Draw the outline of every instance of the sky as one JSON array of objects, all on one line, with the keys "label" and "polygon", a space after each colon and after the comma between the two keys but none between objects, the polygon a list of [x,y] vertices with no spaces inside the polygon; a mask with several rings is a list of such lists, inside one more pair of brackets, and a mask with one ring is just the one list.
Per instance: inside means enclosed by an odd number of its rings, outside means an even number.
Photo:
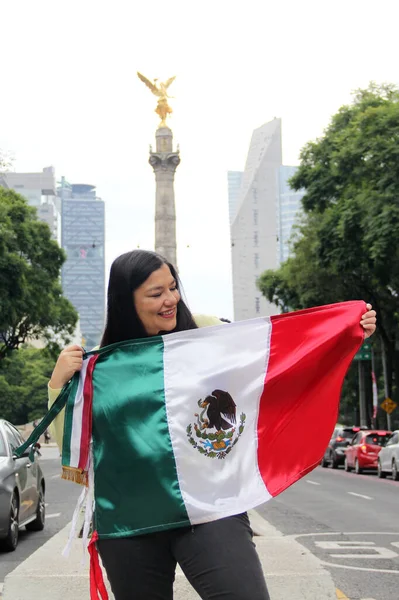
[{"label": "sky", "polygon": [[339,107],[351,101],[351,92],[373,81],[399,84],[397,29],[399,14],[399,0],[284,0],[276,1],[260,0],[144,1],[60,0],[0,0],[0,148],[14,156],[14,171],[41,171],[44,166],[54,165],[58,180],[64,175],[69,182],[94,184],[106,207],[106,271],[119,254],[137,247],[153,249],[154,243],[155,177],[148,163],[149,144],[155,145],[155,133],[159,120],[155,113],[156,99],[135,74],[140,70],[148,79],[177,77],[170,90],[173,115],[169,122],[182,154],[175,181],[179,273],[191,311],[233,318],[227,184],[227,170],[243,170],[252,131],[277,116],[283,119],[283,164],[298,165],[300,149],[309,141],[319,137]]}]

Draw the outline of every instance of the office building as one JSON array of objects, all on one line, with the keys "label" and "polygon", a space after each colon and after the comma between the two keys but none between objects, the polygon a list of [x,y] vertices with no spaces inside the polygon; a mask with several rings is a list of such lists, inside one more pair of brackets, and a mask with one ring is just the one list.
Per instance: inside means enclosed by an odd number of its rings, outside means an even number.
[{"label": "office building", "polygon": [[96,194],[96,186],[85,184],[69,184],[63,177],[57,192],[61,202],[62,225],[61,230],[61,244],[66,253],[67,258],[62,268],[62,285],[64,294],[74,306],[79,314],[80,324],[85,347],[89,349],[99,344],[104,327],[105,309],[105,257],[104,253],[105,237],[104,203]]},{"label": "office building", "polygon": [[56,183],[54,166],[43,168],[42,172],[32,173],[21,173],[6,171],[1,174],[0,185],[9,189],[12,189],[24,197],[27,201],[29,205],[35,207],[37,211],[38,218],[49,225],[53,239],[60,242],[60,206],[56,194]]},{"label": "office building", "polygon": [[298,221],[302,208],[301,202],[304,192],[300,191],[296,192],[290,188],[289,180],[295,173],[298,167],[290,166],[281,166],[279,170],[278,201],[277,219],[278,235],[277,252],[279,265],[289,257],[290,251],[290,239],[293,231],[293,227]]},{"label": "office building", "polygon": [[278,233],[278,224],[277,217],[279,185],[279,172],[282,162],[281,119],[276,119],[260,127],[253,132],[249,150],[231,225],[231,239],[234,315],[236,321],[264,315],[276,314],[279,310],[264,298],[256,286],[257,278],[267,269],[276,269],[278,265],[277,243]]},{"label": "office building", "polygon": [[228,192],[229,214],[230,226],[232,225],[237,209],[238,202],[242,183],[243,175],[243,171],[228,171],[227,178],[228,176]]}]

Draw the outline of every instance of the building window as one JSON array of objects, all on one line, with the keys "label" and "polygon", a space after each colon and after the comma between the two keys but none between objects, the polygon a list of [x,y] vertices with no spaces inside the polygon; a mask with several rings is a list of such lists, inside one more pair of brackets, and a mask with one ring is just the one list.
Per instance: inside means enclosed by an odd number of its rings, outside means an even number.
[{"label": "building window", "polygon": [[255,268],[259,268],[259,255],[260,254],[256,253],[254,255],[254,264]]},{"label": "building window", "polygon": [[254,243],[254,247],[258,247],[258,232],[254,232],[254,238],[253,236]]},{"label": "building window", "polygon": [[257,297],[255,299],[255,310],[256,314],[259,314],[260,312],[260,299],[261,298]]},{"label": "building window", "polygon": [[253,204],[257,204],[257,189],[255,188],[252,189]]},{"label": "building window", "polygon": [[257,209],[253,209],[253,224],[254,226],[258,226],[258,211]]}]

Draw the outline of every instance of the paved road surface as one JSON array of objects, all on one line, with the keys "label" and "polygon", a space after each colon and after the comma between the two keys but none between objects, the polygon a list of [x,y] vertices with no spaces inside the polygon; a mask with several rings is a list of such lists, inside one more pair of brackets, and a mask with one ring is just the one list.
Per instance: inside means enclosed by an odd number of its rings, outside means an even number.
[{"label": "paved road surface", "polygon": [[45,529],[41,532],[27,532],[24,527],[20,532],[20,540],[15,552],[7,553],[0,553],[0,593],[5,576],[10,572],[55,534],[63,528],[71,519],[81,488],[66,481],[60,479],[60,462],[58,448],[42,446],[41,464],[46,482],[46,522]]},{"label": "paved road surface", "polygon": [[[348,474],[341,470],[319,468],[274,500],[269,502],[259,509],[260,514],[285,535],[292,535],[325,563],[332,575],[337,587],[337,598],[353,600],[399,600],[399,483],[391,480],[378,480],[375,475],[360,475]],[[0,586],[6,575],[70,521],[81,488],[60,479],[60,463],[57,449],[43,447],[42,467],[46,478],[47,523],[44,532],[30,532],[22,531],[19,546],[14,553],[0,554]]]},{"label": "paved road surface", "polygon": [[374,474],[357,476],[340,470],[318,468],[277,498],[264,505],[259,511],[267,520],[284,534],[292,535],[318,557],[322,559],[332,575],[337,588],[344,594],[338,597],[354,600],[399,600],[399,483],[389,479],[379,480]]}]

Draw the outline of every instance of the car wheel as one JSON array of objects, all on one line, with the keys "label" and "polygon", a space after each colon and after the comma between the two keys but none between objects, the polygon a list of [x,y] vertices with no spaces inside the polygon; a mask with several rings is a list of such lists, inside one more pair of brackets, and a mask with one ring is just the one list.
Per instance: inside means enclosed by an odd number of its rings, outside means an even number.
[{"label": "car wheel", "polygon": [[349,465],[347,457],[345,457],[344,465],[344,469],[346,472],[350,472],[351,471],[351,467]]},{"label": "car wheel", "polygon": [[320,464],[321,464],[322,467],[325,468],[329,465],[328,464],[324,456],[323,457]]},{"label": "car wheel", "polygon": [[355,459],[355,472],[356,474],[360,474],[362,473],[362,469],[360,468],[358,459]]},{"label": "car wheel", "polygon": [[338,464],[337,459],[335,453],[332,453],[331,456],[331,467],[332,469],[336,469],[338,468]]},{"label": "car wheel", "polygon": [[12,496],[9,517],[9,524],[7,536],[5,539],[0,540],[0,545],[1,549],[10,552],[15,551],[18,543],[19,533],[19,501],[17,493],[14,491]]},{"label": "car wheel", "polygon": [[385,478],[386,476],[386,474],[382,469],[381,461],[379,460],[378,459],[377,471],[378,477],[381,478]]},{"label": "car wheel", "polygon": [[36,514],[36,519],[26,525],[26,529],[30,531],[40,531],[44,529],[45,521],[45,497],[44,492],[43,485],[41,485],[38,502]]},{"label": "car wheel", "polygon": [[393,459],[392,464],[392,478],[394,481],[398,481],[399,480],[399,476],[398,467],[395,459]]}]

